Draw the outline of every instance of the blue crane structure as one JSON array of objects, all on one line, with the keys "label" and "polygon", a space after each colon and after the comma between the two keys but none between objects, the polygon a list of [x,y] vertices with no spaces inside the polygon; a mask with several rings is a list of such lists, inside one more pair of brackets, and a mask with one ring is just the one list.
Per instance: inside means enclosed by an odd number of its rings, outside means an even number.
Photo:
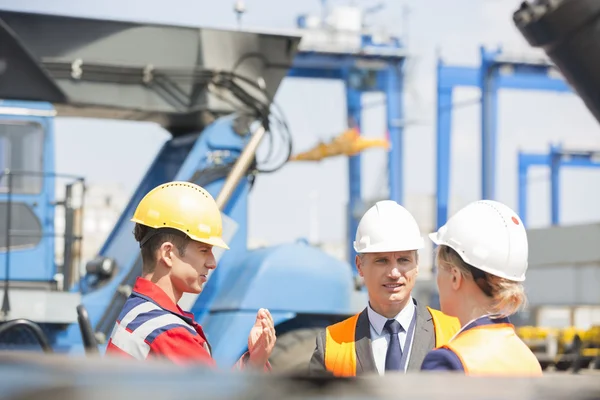
[{"label": "blue crane structure", "polygon": [[527,181],[529,167],[537,166],[544,166],[549,168],[550,172],[550,212],[551,210],[550,219],[552,225],[559,225],[560,221],[560,169],[566,167],[589,168],[600,168],[600,152],[592,150],[577,150],[565,149],[560,145],[551,145],[549,150],[546,154],[524,152],[520,151],[518,155],[518,208],[521,219],[526,226],[528,222]]},{"label": "blue crane structure", "polygon": [[[264,135],[273,135],[284,122],[271,101],[284,77],[334,79],[345,82],[349,125],[360,127],[361,93],[377,90],[386,92],[389,138],[390,198],[402,202],[402,67],[406,55],[398,38],[376,44],[368,34],[360,35],[360,45],[351,50],[337,51],[301,48],[301,35],[218,30],[0,11],[0,58],[7,60],[0,89],[0,165],[4,172],[0,179],[0,242],[0,278],[3,283],[3,321],[29,320],[41,327],[54,352],[101,351],[142,267],[139,249],[132,236],[131,216],[140,199],[152,188],[167,181],[184,180],[202,185],[214,196],[223,213],[225,235],[231,250],[217,254],[220,266],[210,274],[201,296],[184,296],[179,305],[193,313],[211,341],[213,356],[219,365],[230,365],[247,349],[247,335],[259,308],[268,308],[273,316],[279,340],[273,355],[273,365],[283,369],[304,366],[312,353],[305,350],[314,340],[316,330],[364,309],[366,293],[357,280],[352,251],[346,263],[301,242],[251,250],[247,248],[247,206],[254,179],[261,172],[273,172],[283,165],[267,170],[254,155]],[[87,261],[85,274],[80,274],[81,215],[85,207],[76,201],[76,185],[86,186],[82,177],[68,177],[64,200],[57,199],[54,159],[54,119],[56,115],[156,121],[173,135],[158,152],[94,260]],[[350,249],[361,206],[360,155],[349,159],[348,245]],[[64,209],[63,259],[56,257],[55,210]],[[305,349],[292,359],[286,359],[285,352]],[[18,336],[3,336],[3,342],[18,343]],[[284,129],[281,137],[287,140],[291,150],[291,139]],[[121,162],[107,159],[95,162]]]},{"label": "blue crane structure", "polygon": [[[402,69],[406,57],[399,40],[395,37],[387,50],[372,44],[370,36],[363,36],[361,48],[366,49],[361,55],[351,54],[321,54],[311,51],[298,52],[288,76],[293,77],[342,80],[345,84],[346,92],[348,123],[349,127],[361,128],[361,94],[371,92],[384,92],[386,97],[387,119],[387,130],[391,144],[388,158],[389,188],[389,198],[402,204],[403,200],[403,128],[402,124],[403,114],[402,92],[403,88],[403,76]],[[349,156],[348,166],[349,180],[347,227],[348,260],[353,263],[355,253],[351,245],[360,219],[364,211],[361,193],[361,155]]]},{"label": "blue crane structure", "polygon": [[437,73],[437,153],[436,176],[436,226],[439,227],[444,224],[448,217],[448,206],[450,186],[450,165],[452,97],[454,89],[458,87],[475,87],[481,90],[481,199],[495,199],[497,130],[498,96],[499,89],[529,90],[563,92],[571,92],[569,85],[560,77],[552,73],[555,67],[546,60],[527,61],[508,57],[500,49],[490,50],[480,47],[481,62],[479,67],[451,66],[445,65],[442,60],[438,60]]}]

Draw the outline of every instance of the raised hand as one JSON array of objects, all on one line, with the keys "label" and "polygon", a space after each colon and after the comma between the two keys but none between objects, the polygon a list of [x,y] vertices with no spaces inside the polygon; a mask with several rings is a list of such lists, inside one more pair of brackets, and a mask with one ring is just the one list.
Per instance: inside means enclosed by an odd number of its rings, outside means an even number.
[{"label": "raised hand", "polygon": [[264,367],[266,365],[274,347],[276,340],[273,318],[267,309],[260,309],[257,314],[255,323],[250,332],[248,340],[249,358],[249,362],[252,366],[260,368]]}]

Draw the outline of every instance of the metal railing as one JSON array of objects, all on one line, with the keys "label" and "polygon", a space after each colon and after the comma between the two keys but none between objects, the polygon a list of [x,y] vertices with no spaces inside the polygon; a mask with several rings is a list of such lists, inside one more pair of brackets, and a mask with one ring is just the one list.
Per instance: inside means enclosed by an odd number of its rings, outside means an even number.
[{"label": "metal railing", "polygon": [[48,339],[39,325],[29,320],[25,319],[17,319],[8,321],[0,325],[0,337],[10,331],[16,329],[20,328],[24,328],[32,334],[39,344],[45,353],[53,353],[53,350],[49,343]]},{"label": "metal railing", "polygon": [[[6,224],[4,232],[5,238],[4,249],[5,267],[3,302],[0,311],[6,316],[10,310],[9,294],[9,282],[10,284],[12,238],[19,237],[36,237],[41,239],[47,237],[56,237],[64,239],[64,247],[62,264],[57,270],[61,270],[63,277],[63,285],[59,288],[67,292],[79,278],[79,268],[78,264],[81,260],[81,243],[83,239],[83,215],[85,192],[85,178],[68,174],[61,174],[50,172],[24,171],[15,171],[7,169],[0,172],[0,187],[4,187],[1,182],[6,179],[5,193],[0,193],[0,203],[6,203],[6,210],[5,215],[0,217],[6,219]],[[44,224],[41,220],[39,233],[31,232],[14,232],[13,226],[13,207],[17,204],[29,204],[25,200],[14,201],[15,196],[26,198],[46,197],[47,183],[47,178],[52,178],[55,186],[52,191],[56,190],[56,179],[66,179],[71,181],[65,185],[65,192],[63,201],[56,201],[52,198],[47,206],[52,207],[51,213],[56,213],[56,206],[64,208],[64,214],[65,228],[63,233],[57,233],[54,226],[50,232],[44,232]],[[39,178],[46,180],[40,186],[40,190],[36,192],[15,192],[14,181],[15,176]],[[80,204],[75,206],[73,189],[77,185],[81,185]],[[55,248],[50,249],[54,254]]]}]

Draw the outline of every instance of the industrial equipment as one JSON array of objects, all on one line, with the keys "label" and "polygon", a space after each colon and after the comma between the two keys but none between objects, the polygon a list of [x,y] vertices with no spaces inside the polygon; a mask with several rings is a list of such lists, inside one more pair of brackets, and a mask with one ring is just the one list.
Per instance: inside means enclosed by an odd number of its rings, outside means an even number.
[{"label": "industrial equipment", "polygon": [[529,153],[520,151],[518,155],[518,206],[519,214],[524,224],[527,226],[527,206],[528,202],[527,189],[528,169],[533,166],[547,166],[550,171],[550,190],[551,196],[550,205],[551,212],[550,219],[552,225],[558,225],[560,212],[560,170],[564,167],[593,168],[600,168],[600,163],[599,156],[600,152],[596,150],[589,150],[566,149],[559,145],[551,145],[548,154]]},{"label": "industrial equipment", "polygon": [[600,67],[600,46],[598,28],[600,24],[600,3],[595,0],[537,0],[535,1],[522,1],[520,8],[513,13],[513,21],[525,39],[534,47],[541,48],[557,67],[565,78],[574,88],[596,119],[600,121],[600,76],[598,72]]},{"label": "industrial equipment", "polygon": [[523,326],[516,329],[519,336],[536,355],[543,369],[550,367],[560,371],[585,368],[600,369],[600,326],[594,326],[586,330],[578,329],[574,327],[556,328],[549,328],[534,326]]},{"label": "industrial equipment", "polygon": [[[514,24],[531,46],[541,48],[581,98],[594,117],[600,122],[600,36],[598,28],[600,24],[600,2],[593,0],[538,0],[534,1],[523,1],[513,15]],[[565,328],[559,336],[559,348],[570,349],[571,357],[560,357],[556,365],[560,368],[567,368],[577,362],[576,368],[593,362],[596,368],[600,367],[598,327],[594,326],[587,331],[579,332],[573,328]],[[563,152],[558,149],[551,149],[550,156],[554,159],[549,161],[552,168],[553,188],[552,196],[553,200],[552,217],[554,223],[558,223],[558,180],[556,177],[559,166],[568,165],[595,167],[597,162],[592,158],[594,152],[579,152],[574,159],[563,160]],[[579,254],[586,251],[578,251],[571,246],[568,260],[562,264],[567,268],[576,269],[591,268],[573,259],[584,257]],[[585,296],[597,299],[598,276],[592,274],[589,288],[577,297]],[[567,227],[571,230],[578,229],[577,238],[586,230],[597,231],[597,226]],[[547,235],[544,239],[546,248],[551,249]],[[564,233],[556,230],[551,233],[554,237]],[[587,247],[596,246],[597,242],[592,242]],[[556,267],[560,268],[560,263],[554,260]],[[545,258],[553,257],[547,254]]]},{"label": "industrial equipment", "polygon": [[[257,172],[274,172],[284,164],[268,168],[254,154],[263,137],[280,133],[287,149],[283,161],[291,156],[291,141],[283,119],[272,100],[284,76],[336,79],[346,82],[350,128],[360,128],[360,94],[366,91],[384,91],[387,95],[390,150],[390,192],[393,199],[401,202],[401,116],[402,65],[405,55],[398,39],[375,44],[370,36],[357,31],[354,47],[338,50],[299,47],[301,35],[218,30],[0,11],[0,124],[0,167],[5,171],[0,184],[0,243],[0,277],[4,283],[3,321],[25,318],[41,326],[55,352],[70,353],[93,352],[104,347],[118,314],[142,266],[129,219],[137,203],[152,187],[170,180],[190,180],[204,187],[217,199],[224,216],[225,235],[231,250],[218,254],[219,267],[211,273],[201,296],[184,296],[179,305],[193,313],[211,341],[213,357],[221,367],[231,365],[247,348],[247,335],[259,307],[269,308],[276,324],[278,343],[271,361],[278,370],[304,368],[312,353],[316,330],[363,309],[366,299],[351,266],[301,242],[249,251],[247,247],[247,201]],[[81,236],[77,225],[84,206],[73,201],[75,184],[85,183],[75,176],[67,187],[65,201],[58,202],[55,195],[54,138],[53,119],[55,115],[155,121],[173,135],[160,150],[95,259],[86,263],[86,274],[80,277],[77,256]],[[353,154],[350,164],[349,234],[353,234],[360,213],[360,158]],[[62,205],[66,209],[65,261],[55,262],[55,208]],[[20,337],[1,337],[5,343],[15,344]],[[127,160],[109,160],[105,162],[127,165]]]},{"label": "industrial equipment", "polygon": [[596,245],[600,239],[600,225],[596,223],[547,227],[528,229],[529,257],[526,285],[528,303],[527,308],[523,314],[517,332],[536,354],[543,366],[559,370],[575,370],[579,368],[598,368],[600,360],[600,337],[597,336],[600,312],[600,295],[598,278],[600,271],[600,248]]},{"label": "industrial equipment", "polygon": [[370,138],[363,138],[355,127],[344,132],[326,144],[322,142],[318,144],[313,148],[307,151],[296,154],[290,157],[290,161],[319,161],[325,158],[341,155],[352,156],[357,154],[366,149],[378,147],[388,149],[390,144],[386,139]]},{"label": "industrial equipment", "polygon": [[480,52],[481,59],[479,68],[472,67],[445,65],[442,59],[438,59],[437,76],[437,130],[436,199],[437,206],[436,227],[442,226],[448,218],[448,206],[450,190],[451,142],[451,133],[453,105],[453,90],[458,87],[475,87],[480,89],[481,97],[477,101],[481,106],[481,199],[496,199],[496,173],[498,96],[500,89],[547,91],[558,92],[571,92],[571,89],[560,75],[556,73],[556,68],[547,59],[515,57],[498,49],[491,50],[481,47]]}]

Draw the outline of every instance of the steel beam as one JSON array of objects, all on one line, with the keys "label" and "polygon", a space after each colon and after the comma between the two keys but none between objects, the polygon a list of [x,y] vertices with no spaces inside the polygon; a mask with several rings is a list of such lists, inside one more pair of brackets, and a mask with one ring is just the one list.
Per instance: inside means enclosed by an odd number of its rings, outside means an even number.
[{"label": "steel beam", "polygon": [[450,192],[450,166],[452,96],[456,87],[479,87],[481,91],[481,141],[482,145],[481,160],[482,169],[481,182],[481,198],[495,199],[497,129],[498,93],[501,89],[572,92],[569,86],[557,73],[551,64],[507,58],[500,50],[487,51],[483,46],[480,50],[481,62],[479,68],[444,65],[442,61],[438,60],[437,105],[437,175],[436,179],[437,203],[436,227],[443,225],[448,217],[448,204]]},{"label": "steel beam", "polygon": [[385,93],[387,110],[386,117],[387,131],[390,143],[390,149],[388,161],[389,198],[403,205],[404,197],[403,178],[404,174],[403,161],[404,141],[403,137],[404,125],[403,121],[404,117],[403,108],[403,75],[402,71],[403,63],[402,62],[395,64],[390,64],[385,74],[385,84],[380,89]]},{"label": "steel beam", "polygon": [[572,151],[564,150],[559,146],[551,146],[549,152],[544,154],[519,152],[518,157],[518,212],[524,224],[527,225],[528,210],[527,205],[528,200],[527,181],[529,168],[533,166],[545,166],[550,169],[551,201],[551,221],[552,225],[558,225],[560,220],[560,170],[565,167],[588,168],[600,168],[600,152],[588,151]]},{"label": "steel beam", "polygon": [[319,68],[313,69],[306,67],[298,67],[290,70],[287,76],[290,77],[302,78],[323,79],[335,79],[339,80],[343,79],[343,73],[339,70],[332,70],[323,68]]},{"label": "steel beam", "polygon": [[481,92],[481,184],[481,193],[480,195],[482,199],[495,199],[495,176],[497,133],[498,96],[499,88],[499,72],[493,60],[485,56],[485,51],[481,48],[482,56],[479,78],[479,85]]},{"label": "steel beam", "polygon": [[[358,154],[348,157],[349,187],[349,205],[347,211],[347,219],[348,255],[347,255],[349,263],[355,268],[354,273],[358,274],[354,261],[355,253],[352,245],[357,228],[362,208],[362,201],[361,156],[359,152]],[[349,128],[358,128],[361,132],[362,111],[361,96],[361,92],[346,84],[347,111],[348,125]]]},{"label": "steel beam", "polygon": [[[382,54],[357,54],[331,53],[315,51],[300,51],[295,57],[292,68],[288,72],[287,77],[322,79],[339,79],[345,82],[348,127],[358,127],[361,131],[362,110],[361,97],[363,93],[377,91],[382,92],[386,95],[387,127],[391,145],[388,157],[390,198],[400,203],[403,201],[403,129],[402,125],[403,113],[403,74],[402,67],[405,56],[400,54],[385,54],[386,49],[382,49]],[[347,221],[348,262],[354,266],[355,253],[352,244],[360,218],[365,211],[362,199],[361,166],[361,155],[357,154],[348,158],[348,175],[349,183]],[[374,78],[371,82],[369,74]]]}]

